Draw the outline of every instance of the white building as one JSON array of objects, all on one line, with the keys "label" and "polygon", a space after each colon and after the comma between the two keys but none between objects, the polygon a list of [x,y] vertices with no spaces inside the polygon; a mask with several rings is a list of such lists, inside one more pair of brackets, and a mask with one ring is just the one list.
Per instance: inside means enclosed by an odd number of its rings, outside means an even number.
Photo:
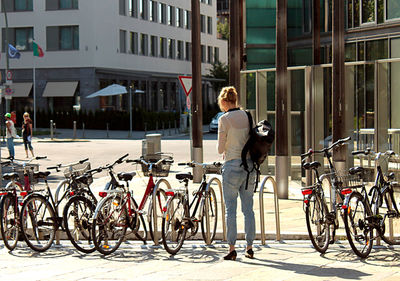
[{"label": "white building", "polygon": [[[46,110],[71,110],[74,104],[85,110],[104,109],[127,110],[127,95],[86,99],[86,96],[112,83],[116,83],[144,90],[145,94],[134,94],[134,106],[154,110],[180,111],[184,106],[185,97],[178,82],[178,75],[191,74],[191,0],[62,0],[5,0],[6,4],[9,30],[8,41],[21,51],[21,59],[9,59],[9,67],[13,74],[13,91],[12,108],[20,111],[33,108],[33,66],[36,71],[36,107]],[[201,14],[202,74],[207,75],[213,61],[217,60],[227,63],[227,42],[217,39],[216,20],[216,0],[201,0],[200,7]],[[4,83],[6,66],[5,45],[5,14],[1,13],[2,35],[2,58],[0,62]],[[215,95],[207,81],[202,93],[206,102],[215,102]],[[44,50],[44,57],[33,57],[31,38]]]}]

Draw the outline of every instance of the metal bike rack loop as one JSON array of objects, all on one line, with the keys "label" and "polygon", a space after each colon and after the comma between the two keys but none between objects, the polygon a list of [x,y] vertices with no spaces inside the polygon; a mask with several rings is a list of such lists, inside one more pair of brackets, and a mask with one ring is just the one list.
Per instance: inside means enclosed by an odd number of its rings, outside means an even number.
[{"label": "metal bike rack loop", "polygon": [[273,186],[274,194],[275,215],[276,229],[276,241],[281,241],[280,228],[279,203],[277,193],[277,186],[276,181],[270,176],[268,176],[263,179],[259,192],[260,215],[261,235],[261,239],[262,245],[265,245],[266,238],[265,231],[264,207],[264,202],[263,193],[265,185],[268,180],[270,180]]},{"label": "metal bike rack loop", "polygon": [[[223,241],[226,241],[227,239],[226,235],[226,230],[225,211],[225,206],[223,196],[222,184],[219,178],[215,177],[212,177],[208,182],[206,188],[206,192],[208,192],[210,187],[213,182],[216,182],[218,185],[220,193],[221,202],[220,202],[222,214],[223,235]],[[207,239],[206,244],[208,245],[212,244],[210,242],[210,235],[209,222],[206,222],[207,227],[206,234]]]}]

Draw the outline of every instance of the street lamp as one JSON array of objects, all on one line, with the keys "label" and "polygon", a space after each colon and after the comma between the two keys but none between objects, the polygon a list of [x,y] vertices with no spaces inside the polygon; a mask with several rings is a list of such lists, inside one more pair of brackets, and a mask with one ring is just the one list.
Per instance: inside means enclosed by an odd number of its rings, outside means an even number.
[{"label": "street lamp", "polygon": [[129,87],[129,104],[130,120],[129,119],[130,123],[129,138],[133,137],[132,136],[132,90],[133,86],[131,84]]}]

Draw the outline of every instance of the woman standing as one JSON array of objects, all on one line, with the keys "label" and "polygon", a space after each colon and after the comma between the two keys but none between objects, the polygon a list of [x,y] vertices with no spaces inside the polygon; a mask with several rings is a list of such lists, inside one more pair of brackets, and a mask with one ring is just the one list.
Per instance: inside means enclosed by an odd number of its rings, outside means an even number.
[{"label": "woman standing", "polygon": [[[226,213],[227,237],[229,245],[229,253],[223,258],[226,260],[235,260],[237,255],[235,248],[235,244],[237,237],[237,224],[236,220],[237,200],[238,194],[240,195],[242,212],[244,213],[246,240],[247,244],[245,257],[253,258],[254,254],[252,247],[253,241],[255,237],[255,219],[253,209],[253,188],[247,188],[246,183],[247,173],[241,164],[242,163],[241,154],[243,148],[249,137],[249,121],[246,112],[242,110],[238,107],[238,95],[234,87],[224,87],[221,91],[218,97],[218,104],[220,108],[225,114],[219,119],[218,130],[218,153],[223,155],[225,162],[222,171],[223,194],[225,203]],[[249,177],[248,186],[253,186],[255,181],[255,172],[253,171]],[[252,162],[248,159],[249,170],[252,170],[253,166]]]},{"label": "woman standing", "polygon": [[32,157],[34,157],[33,148],[31,144],[33,134],[32,125],[32,121],[30,118],[29,113],[25,112],[23,115],[24,120],[22,126],[22,134],[25,150],[26,154],[26,158],[28,158],[28,147],[32,155]]}]

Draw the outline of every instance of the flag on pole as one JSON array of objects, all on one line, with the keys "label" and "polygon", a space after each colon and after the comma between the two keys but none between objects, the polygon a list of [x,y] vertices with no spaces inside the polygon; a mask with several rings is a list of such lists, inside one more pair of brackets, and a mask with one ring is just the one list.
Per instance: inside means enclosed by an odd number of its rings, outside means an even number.
[{"label": "flag on pole", "polygon": [[33,42],[32,41],[33,45],[33,54],[34,56],[43,57],[44,55],[44,53],[42,49],[37,43]]},{"label": "flag on pole", "polygon": [[20,53],[13,45],[9,44],[8,45],[8,50],[9,58],[15,59],[19,59],[21,55]]}]

